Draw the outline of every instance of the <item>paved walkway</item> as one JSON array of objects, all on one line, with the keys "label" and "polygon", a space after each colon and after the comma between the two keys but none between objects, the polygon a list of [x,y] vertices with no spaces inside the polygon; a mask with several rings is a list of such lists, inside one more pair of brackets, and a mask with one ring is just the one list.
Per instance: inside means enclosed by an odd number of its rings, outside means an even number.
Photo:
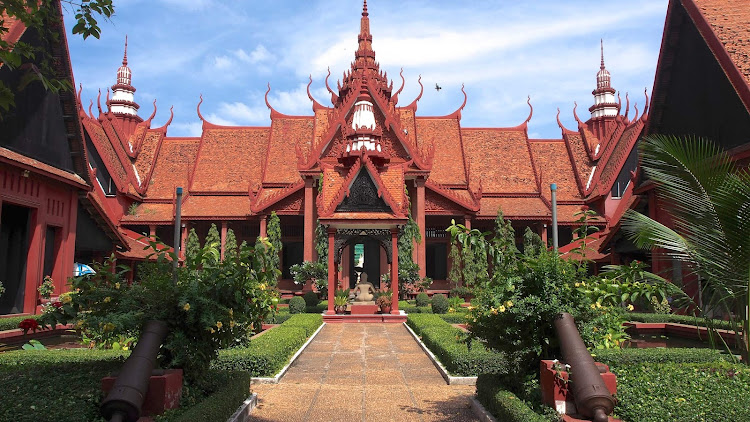
[{"label": "paved walkway", "polygon": [[277,385],[254,385],[253,390],[258,393],[258,406],[252,413],[253,421],[305,421],[477,421],[470,408],[470,398],[474,394],[475,386],[448,386],[429,359],[402,324],[327,324]]}]

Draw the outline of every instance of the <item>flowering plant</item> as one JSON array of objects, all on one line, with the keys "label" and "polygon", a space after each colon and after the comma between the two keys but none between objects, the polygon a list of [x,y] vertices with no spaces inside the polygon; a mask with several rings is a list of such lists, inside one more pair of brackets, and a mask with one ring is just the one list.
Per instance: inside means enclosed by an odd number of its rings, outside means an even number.
[{"label": "flowering plant", "polygon": [[54,284],[53,280],[51,276],[48,275],[43,278],[43,282],[41,284],[38,288],[39,293],[41,298],[49,299],[51,295],[54,291]]},{"label": "flowering plant", "polygon": [[39,324],[35,319],[29,318],[23,320],[19,323],[18,327],[24,331],[24,335],[26,335],[30,329],[34,332],[41,326]]}]

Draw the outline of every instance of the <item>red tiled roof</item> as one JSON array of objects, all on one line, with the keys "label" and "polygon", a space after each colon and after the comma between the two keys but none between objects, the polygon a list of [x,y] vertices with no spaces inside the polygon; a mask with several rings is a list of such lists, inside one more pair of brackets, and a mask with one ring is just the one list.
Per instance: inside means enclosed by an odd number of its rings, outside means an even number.
[{"label": "red tiled roof", "polygon": [[547,198],[549,198],[549,184],[553,183],[557,184],[558,200],[574,200],[581,199],[581,195],[576,181],[575,176],[566,145],[562,140],[555,140],[553,141],[531,141],[530,145],[536,166],[539,173],[542,193]]},{"label": "red tiled roof", "polygon": [[[25,25],[19,20],[14,16],[13,17],[9,16],[5,13],[3,13],[2,16],[4,22],[3,26],[9,30],[6,32],[0,33],[2,40],[7,42],[10,44],[15,44],[22,36],[26,29]],[[0,67],[4,64],[0,61]]]},{"label": "red tiled roof", "polygon": [[41,162],[37,160],[15,152],[4,147],[0,147],[0,162],[4,162],[19,166],[31,171],[45,175],[66,183],[74,185],[80,188],[88,187],[88,185],[85,180],[75,173],[71,173],[50,165]]},{"label": "red tiled roof", "polygon": [[181,213],[186,218],[198,218],[203,217],[212,219],[225,218],[247,218],[250,214],[250,201],[249,196],[245,195],[241,196],[216,196],[190,195],[183,203]]},{"label": "red tiled roof", "polygon": [[271,138],[265,163],[263,183],[292,183],[298,181],[300,177],[297,167],[297,161],[295,153],[295,148],[298,144],[303,150],[307,151],[314,135],[314,128],[315,122],[313,117],[307,118],[277,118],[272,121],[271,128]]},{"label": "red tiled roof", "polygon": [[[141,234],[131,230],[123,228],[120,228],[120,232],[129,250],[124,252],[118,250],[117,255],[122,258],[128,259],[143,260],[148,259],[149,255],[153,254],[154,250],[149,246],[148,239]],[[172,247],[164,245],[163,250],[168,251],[172,251]]]},{"label": "red tiled roof", "polygon": [[590,175],[593,164],[584,145],[584,141],[579,133],[566,132],[563,136],[564,140],[567,142],[569,157],[574,165],[573,169],[577,178],[580,188],[584,189]]},{"label": "red tiled roof", "polygon": [[[533,169],[525,132],[520,130],[496,129],[469,129],[465,128],[461,130],[465,150],[470,163],[470,179],[482,179],[483,193],[537,193],[536,179]],[[453,159],[458,160],[458,156]]]},{"label": "red tiled roof", "polygon": [[164,137],[162,132],[154,131],[149,131],[144,137],[140,146],[140,150],[134,164],[134,167],[142,183],[144,183],[148,177],[152,169],[160,144],[160,142]]},{"label": "red tiled roof", "polygon": [[635,124],[630,125],[623,133],[620,139],[613,143],[611,148],[607,148],[603,155],[595,172],[594,178],[596,185],[589,188],[596,189],[595,193],[602,195],[608,194],[612,187],[625,161],[635,146],[637,140],[641,133],[644,126],[642,120],[638,120]]},{"label": "red tiled roof", "polygon": [[[577,221],[580,217],[577,213],[581,212],[583,204],[557,204],[558,217],[558,221],[562,223],[573,223]],[[589,224],[599,224],[607,222],[603,217],[596,215],[589,220]]]},{"label": "red tiled roof", "polygon": [[270,132],[270,128],[246,128],[208,128],[204,130],[192,179],[190,190],[196,192],[220,192],[247,193],[251,184],[260,182],[262,173],[263,157],[267,152]]},{"label": "red tiled roof", "polygon": [[325,166],[323,169],[323,174],[320,187],[321,187],[318,208],[319,212],[327,210],[331,207],[331,203],[341,188],[341,186],[345,179],[350,179],[354,177],[361,167],[361,161],[358,160],[354,166],[346,173],[342,174],[340,169],[330,166]]},{"label": "red tiled roof", "polygon": [[693,1],[697,6],[707,22],[720,41],[733,62],[743,76],[746,83],[750,86],[750,6],[746,1],[736,0],[685,0],[686,2]]},{"label": "red tiled roof", "polygon": [[502,209],[503,213],[506,218],[527,219],[547,219],[552,217],[549,209],[540,198],[482,198],[480,201],[481,207],[479,213],[479,217],[496,217],[498,209]]},{"label": "red tiled roof", "polygon": [[[423,150],[431,144],[434,144],[434,156],[430,175],[430,179],[444,185],[467,185],[465,165],[461,142],[461,131],[458,119],[454,118],[416,118],[417,142],[418,147]],[[414,139],[410,135],[408,139]]]},{"label": "red tiled roof", "polygon": [[125,190],[128,180],[126,171],[113,146],[103,128],[98,122],[90,119],[83,119],[83,126],[88,133],[97,151],[109,173],[120,190]]},{"label": "red tiled roof", "polygon": [[166,138],[163,141],[154,165],[153,172],[147,186],[146,197],[150,199],[164,199],[173,200],[175,193],[175,187],[179,186],[187,187],[187,184],[189,172],[193,167],[199,144],[199,140],[195,138],[189,138],[185,139],[177,138]]},{"label": "red tiled roof", "polygon": [[123,216],[120,223],[141,224],[151,222],[168,222],[174,220],[174,207],[172,203],[153,203],[145,202],[138,206],[135,214],[128,214]]}]

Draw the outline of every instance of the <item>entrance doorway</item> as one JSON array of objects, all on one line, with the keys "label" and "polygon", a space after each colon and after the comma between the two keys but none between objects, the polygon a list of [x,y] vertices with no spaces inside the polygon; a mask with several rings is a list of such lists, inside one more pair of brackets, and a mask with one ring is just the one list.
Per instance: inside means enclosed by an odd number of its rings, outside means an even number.
[{"label": "entrance doorway", "polygon": [[365,237],[361,237],[351,243],[349,257],[350,261],[349,288],[353,288],[357,283],[357,272],[367,273],[367,281],[373,285],[376,289],[380,289],[380,242],[375,239]]},{"label": "entrance doorway", "polygon": [[29,231],[31,213],[29,208],[3,203],[1,212],[0,229],[0,278],[6,290],[0,300],[0,314],[20,313],[23,311],[26,273],[26,264],[29,246]]}]

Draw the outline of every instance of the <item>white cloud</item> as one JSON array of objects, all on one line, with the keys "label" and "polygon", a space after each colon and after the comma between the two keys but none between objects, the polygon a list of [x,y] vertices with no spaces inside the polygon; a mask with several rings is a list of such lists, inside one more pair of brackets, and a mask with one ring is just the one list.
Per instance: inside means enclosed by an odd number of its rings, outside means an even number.
[{"label": "white cloud", "polygon": [[233,52],[237,59],[243,62],[251,64],[255,64],[263,62],[267,62],[273,60],[274,56],[260,43],[249,55],[244,49],[238,49]]},{"label": "white cloud", "polygon": [[167,130],[168,136],[185,137],[197,137],[201,136],[202,132],[202,122],[198,121],[199,122],[176,122],[170,125]]},{"label": "white cloud", "polygon": [[233,63],[232,61],[229,57],[225,56],[218,56],[214,58],[214,67],[221,70],[223,69],[227,69],[231,67]]}]

